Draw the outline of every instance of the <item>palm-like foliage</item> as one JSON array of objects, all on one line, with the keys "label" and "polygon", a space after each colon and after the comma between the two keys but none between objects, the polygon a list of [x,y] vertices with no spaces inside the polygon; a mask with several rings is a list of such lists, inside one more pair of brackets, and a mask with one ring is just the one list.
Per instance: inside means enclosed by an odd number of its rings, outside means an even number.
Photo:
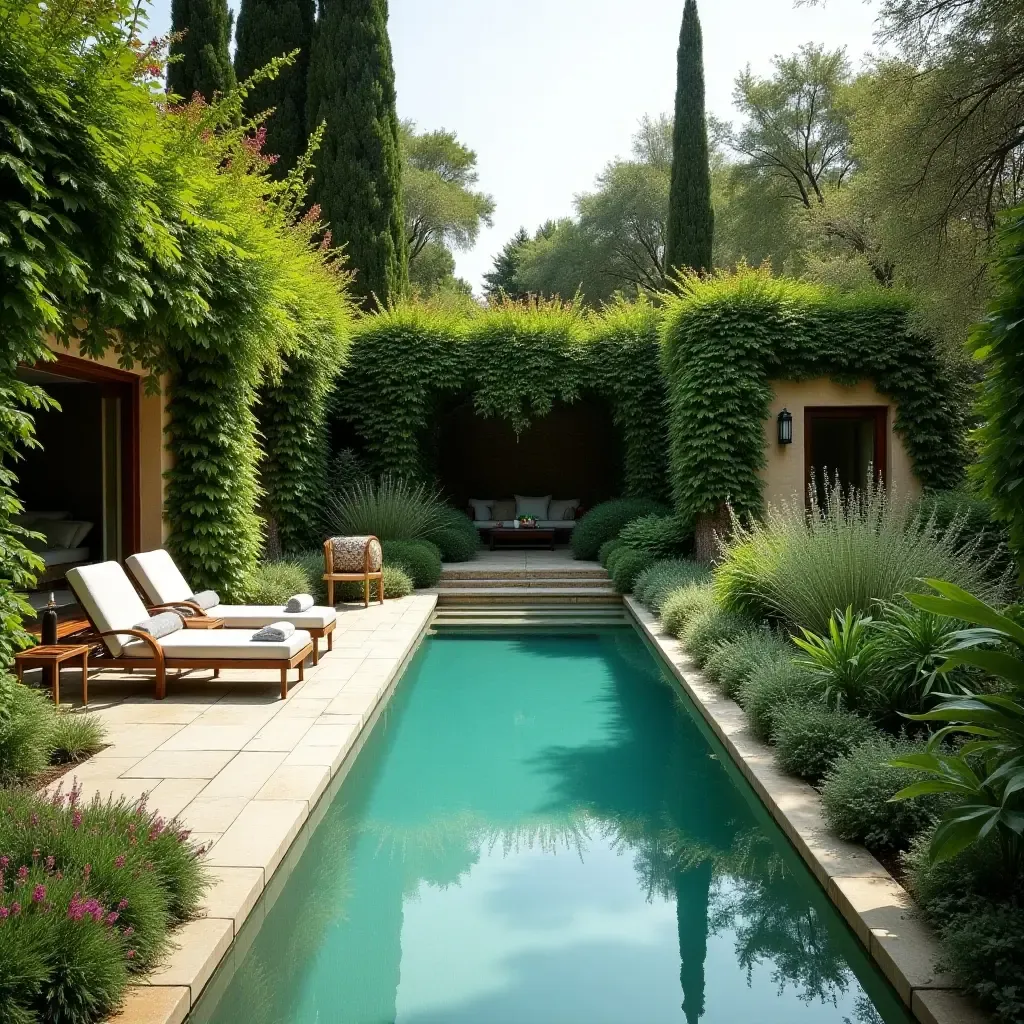
[{"label": "palm-like foliage", "polygon": [[[935,709],[911,717],[920,721],[947,723],[933,735],[927,752],[892,760],[892,766],[920,769],[932,777],[901,790],[892,799],[908,799],[930,793],[947,793],[961,798],[943,817],[934,833],[930,853],[933,860],[942,861],[993,832],[998,836],[1007,867],[1014,875],[1019,871],[1024,853],[1024,628],[1013,619],[953,584],[931,579],[927,583],[938,593],[930,595],[907,595],[912,604],[929,613],[957,618],[971,625],[957,633],[956,650],[945,662],[943,672],[970,665],[1004,681],[1010,689],[1006,693],[969,695],[939,694],[944,699]],[[951,733],[971,737],[956,754],[943,752],[938,745]]]},{"label": "palm-like foliage", "polygon": [[857,614],[848,606],[845,612],[834,615],[829,619],[827,636],[822,636],[803,628],[803,637],[793,637],[793,642],[804,652],[804,656],[793,659],[797,664],[807,669],[824,683],[824,700],[837,708],[856,708],[873,707],[877,702],[877,683],[876,658],[870,630],[872,619],[868,616]]}]

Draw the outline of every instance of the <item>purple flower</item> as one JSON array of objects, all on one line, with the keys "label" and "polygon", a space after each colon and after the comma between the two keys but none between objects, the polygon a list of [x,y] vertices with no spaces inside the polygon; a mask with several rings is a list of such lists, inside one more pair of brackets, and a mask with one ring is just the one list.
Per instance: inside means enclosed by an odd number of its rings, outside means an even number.
[{"label": "purple flower", "polygon": [[73,813],[72,818],[72,827],[74,830],[78,830],[82,823],[82,813],[76,808]]},{"label": "purple flower", "polygon": [[46,887],[42,884],[37,884],[34,888],[32,898],[33,903],[40,903],[44,901],[46,897]]},{"label": "purple flower", "polygon": [[125,928],[122,934],[127,938],[134,934],[134,927],[130,926]]},{"label": "purple flower", "polygon": [[6,856],[0,856],[0,869],[5,869],[9,866],[10,862],[9,858]]},{"label": "purple flower", "polygon": [[11,913],[15,916],[19,916],[21,912],[21,906],[20,902],[14,902],[11,906]]},{"label": "purple flower", "polygon": [[118,911],[124,911],[128,906],[128,899],[122,899],[118,905]]},{"label": "purple flower", "polygon": [[117,869],[123,868],[126,860],[126,856],[122,854],[115,858],[114,865]]},{"label": "purple flower", "polygon": [[0,906],[0,921],[8,918],[10,911],[6,906]]},{"label": "purple flower", "polygon": [[134,959],[136,952],[134,949],[129,949],[127,952],[127,959]]},{"label": "purple flower", "polygon": [[55,865],[55,859],[52,855],[48,855],[45,860],[45,869],[48,873],[53,872]]}]

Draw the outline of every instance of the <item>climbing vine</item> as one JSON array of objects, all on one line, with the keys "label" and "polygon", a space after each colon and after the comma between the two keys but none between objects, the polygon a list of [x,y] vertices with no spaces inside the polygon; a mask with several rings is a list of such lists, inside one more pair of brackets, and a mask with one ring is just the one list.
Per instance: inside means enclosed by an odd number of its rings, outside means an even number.
[{"label": "climbing vine", "polygon": [[758,473],[765,465],[764,420],[769,416],[772,380],[830,377],[844,384],[867,378],[896,404],[895,430],[901,435],[922,485],[935,488],[954,486],[961,477],[965,460],[963,416],[954,399],[951,383],[937,359],[932,342],[913,329],[907,302],[896,293],[877,291],[847,295],[802,282],[772,277],[768,271],[746,269],[705,279],[687,278],[679,294],[668,301],[663,323],[664,367],[668,387],[670,476],[674,502],[684,516],[713,515],[727,500],[740,512],[757,511],[762,503],[762,483]]},{"label": "climbing vine", "polygon": [[657,330],[657,310],[646,304],[617,304],[596,315],[589,315],[573,304],[535,301],[524,303],[505,302],[471,313],[423,304],[407,304],[367,317],[357,324],[348,364],[332,401],[334,417],[349,422],[363,443],[364,457],[371,472],[420,477],[430,476],[429,435],[445,397],[468,392],[478,416],[502,418],[518,432],[549,413],[556,401],[571,403],[588,394],[605,398],[625,440],[625,493],[659,497],[665,490],[664,452],[665,406]]}]

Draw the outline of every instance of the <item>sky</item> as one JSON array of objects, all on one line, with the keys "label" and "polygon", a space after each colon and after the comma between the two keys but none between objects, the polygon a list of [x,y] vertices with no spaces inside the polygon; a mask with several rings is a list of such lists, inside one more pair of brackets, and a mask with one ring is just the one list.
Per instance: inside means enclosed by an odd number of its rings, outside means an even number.
[{"label": "sky", "polygon": [[[596,175],[612,158],[629,156],[631,138],[644,114],[670,113],[674,104],[676,51],[684,0],[390,0],[390,30],[396,74],[398,116],[415,121],[421,130],[447,128],[478,153],[479,188],[495,198],[493,228],[484,228],[473,251],[456,253],[456,272],[480,291],[482,277],[506,241],[522,226],[531,231],[546,220],[572,214],[574,195],[592,188]],[[731,95],[735,77],[748,63],[756,73],[768,74],[774,55],[788,55],[808,41],[846,49],[855,63],[873,48],[874,0],[828,0],[824,6],[796,6],[793,0],[697,0],[703,31],[707,110],[718,117],[736,121]],[[170,0],[153,0],[149,27],[156,36],[169,30]]]}]

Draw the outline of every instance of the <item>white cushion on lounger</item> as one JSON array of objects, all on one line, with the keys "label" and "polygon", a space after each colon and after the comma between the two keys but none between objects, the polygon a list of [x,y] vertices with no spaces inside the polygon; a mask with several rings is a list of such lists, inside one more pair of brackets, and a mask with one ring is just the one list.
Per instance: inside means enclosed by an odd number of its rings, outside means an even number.
[{"label": "white cushion on lounger", "polygon": [[227,605],[221,604],[212,609],[209,613],[213,618],[224,618],[225,628],[259,628],[274,622],[285,621],[292,623],[297,629],[325,628],[337,619],[336,610],[316,605],[303,612],[291,613],[284,611],[282,605]]},{"label": "white cushion on lounger", "polygon": [[[146,608],[124,570],[117,562],[110,561],[70,569],[66,574],[74,592],[98,630],[130,629],[137,623],[150,617],[150,612]],[[105,641],[111,654],[116,657],[122,653],[121,637],[106,637]]]},{"label": "white cushion on lounger", "polygon": [[[255,630],[249,629],[230,629],[192,630],[184,629],[158,640],[166,658],[265,660],[288,660],[312,642],[309,634],[303,630],[297,630],[284,642],[254,642],[251,638]],[[151,649],[145,641],[134,639],[123,645],[124,656],[129,657],[151,657]]]},{"label": "white cushion on lounger", "polygon": [[135,554],[128,557],[126,563],[152,604],[166,604],[188,600],[194,592],[181,573],[170,554],[166,550],[158,549],[152,551]]}]

